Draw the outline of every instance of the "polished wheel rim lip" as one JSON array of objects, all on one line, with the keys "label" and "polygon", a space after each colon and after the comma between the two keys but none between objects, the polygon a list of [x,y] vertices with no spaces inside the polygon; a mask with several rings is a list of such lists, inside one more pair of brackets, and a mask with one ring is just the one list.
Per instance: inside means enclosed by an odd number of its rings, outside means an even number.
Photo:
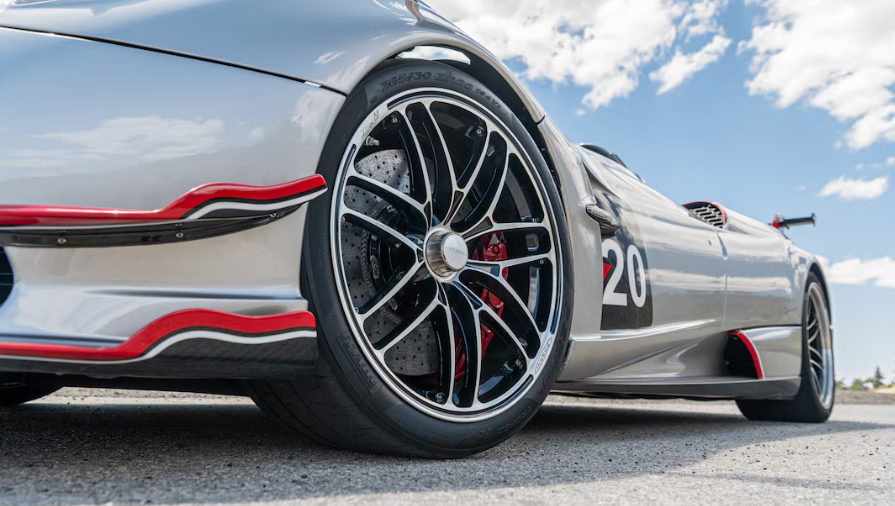
[{"label": "polished wheel rim lip", "polygon": [[820,402],[825,409],[829,409],[832,404],[835,385],[834,380],[833,359],[831,329],[829,322],[829,316],[823,293],[818,285],[812,284],[809,290],[809,300],[808,317],[806,325],[810,380],[813,388]]},{"label": "polished wheel rim lip", "polygon": [[[424,88],[404,92],[384,102],[368,115],[354,134],[345,151],[336,180],[332,205],[331,249],[340,301],[360,347],[380,378],[397,394],[416,408],[430,415],[450,421],[473,422],[493,417],[508,409],[529,390],[541,373],[554,346],[562,294],[562,259],[555,227],[555,216],[547,198],[544,184],[531,159],[508,127],[491,113],[464,96],[447,90],[432,88]],[[538,202],[544,215],[542,223],[530,224],[489,222],[492,228],[481,230],[475,227],[460,234],[466,242],[473,241],[488,233],[520,230],[534,226],[549,235],[550,252],[532,260],[551,261],[553,286],[549,316],[541,333],[538,353],[532,357],[526,356],[525,373],[511,388],[496,398],[483,402],[478,399],[478,383],[471,406],[462,408],[454,405],[451,395],[448,403],[438,403],[409,389],[385,363],[385,350],[374,347],[364,330],[363,317],[351,301],[342,260],[341,237],[341,223],[349,216],[354,220],[365,220],[347,207],[343,198],[350,178],[360,178],[354,166],[359,152],[373,130],[388,117],[398,113],[409,124],[406,111],[412,104],[425,103],[432,120],[431,103],[449,103],[477,116],[487,125],[486,136],[498,133],[507,144],[504,178],[509,171],[510,156],[514,156],[522,164],[536,191]],[[426,259],[425,246],[437,227],[432,227],[434,211],[430,194],[424,202],[391,194],[399,203],[423,215],[431,227],[424,240],[394,237],[395,242],[416,251],[419,261],[410,269],[427,268],[439,284],[436,297],[424,311],[427,316],[438,310],[450,316],[450,309],[444,303],[446,286],[456,289],[469,299],[476,296],[458,282],[459,275],[471,272],[493,272],[493,264],[468,259],[462,268],[446,277],[433,273]],[[475,326],[480,329],[483,315],[504,331],[508,327],[487,305],[483,304],[474,313]],[[475,172],[468,180],[465,188],[460,187],[454,174],[454,190],[465,198],[476,178]],[[492,217],[497,201],[501,198],[500,191],[486,216]],[[481,380],[481,360],[476,360],[478,367],[476,382]],[[423,159],[418,140],[414,139],[417,153]],[[510,260],[506,265],[513,266],[527,263]],[[453,343],[453,324],[449,332]],[[411,327],[416,328],[418,322],[411,322]],[[451,368],[455,365],[452,357]]]}]

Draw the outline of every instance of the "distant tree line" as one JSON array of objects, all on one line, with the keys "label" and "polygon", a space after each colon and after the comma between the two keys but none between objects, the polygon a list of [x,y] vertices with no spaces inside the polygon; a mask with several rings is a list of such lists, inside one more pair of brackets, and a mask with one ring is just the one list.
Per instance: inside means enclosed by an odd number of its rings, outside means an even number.
[{"label": "distant tree line", "polygon": [[887,383],[880,367],[877,366],[874,374],[872,377],[865,379],[856,378],[852,380],[851,384],[846,384],[845,380],[837,380],[836,385],[837,389],[855,391],[869,391],[886,387],[895,387],[895,381]]}]

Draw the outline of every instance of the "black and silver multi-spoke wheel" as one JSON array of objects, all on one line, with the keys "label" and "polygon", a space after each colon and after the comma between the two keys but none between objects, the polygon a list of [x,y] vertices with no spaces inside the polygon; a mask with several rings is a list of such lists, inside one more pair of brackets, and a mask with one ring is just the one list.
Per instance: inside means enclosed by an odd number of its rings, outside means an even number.
[{"label": "black and silver multi-spoke wheel", "polygon": [[322,155],[320,169],[332,189],[329,200],[319,199],[309,207],[302,286],[318,317],[323,368],[311,381],[256,383],[255,399],[270,412],[313,439],[339,447],[430,457],[459,457],[497,445],[521,428],[543,402],[558,374],[566,350],[572,302],[571,267],[567,228],[556,185],[532,138],[508,108],[491,91],[458,69],[433,62],[404,61],[388,63],[349,96]]},{"label": "black and silver multi-spoke wheel", "polygon": [[818,278],[812,272],[808,277],[803,309],[803,343],[801,381],[801,386],[795,398],[791,400],[742,400],[737,402],[742,413],[747,417],[754,420],[809,422],[825,422],[829,417],[834,404],[835,390],[833,350],[829,311],[826,296]]}]

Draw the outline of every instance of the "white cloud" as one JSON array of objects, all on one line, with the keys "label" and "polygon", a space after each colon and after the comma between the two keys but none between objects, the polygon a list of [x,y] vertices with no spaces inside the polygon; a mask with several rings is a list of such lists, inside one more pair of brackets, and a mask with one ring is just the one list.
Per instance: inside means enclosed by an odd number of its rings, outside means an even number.
[{"label": "white cloud", "polygon": [[891,166],[895,165],[895,157],[888,157],[886,160],[886,164],[887,166]]},{"label": "white cloud", "polygon": [[882,140],[895,141],[895,96],[890,89],[895,81],[895,3],[891,0],[746,0],[747,4],[757,5],[764,9],[766,17],[753,27],[752,38],[740,48],[753,51],[752,68],[754,76],[747,84],[750,93],[776,96],[778,106],[787,107],[800,101],[827,111],[838,120],[852,123],[844,141],[853,149],[860,149]]},{"label": "white cloud", "polygon": [[707,35],[720,32],[722,31],[719,25],[718,20],[722,11],[727,5],[727,0],[702,0],[692,4],[685,13],[680,23],[680,27],[686,34],[686,40],[689,41],[693,36]]},{"label": "white cloud", "polygon": [[821,197],[831,196],[835,195],[844,200],[864,200],[877,198],[884,194],[888,188],[888,175],[871,180],[853,179],[843,176],[827,183],[818,195]]},{"label": "white cloud", "polygon": [[702,0],[695,2],[676,0],[640,0],[636,3],[625,0],[554,0],[547,2],[540,0],[429,0],[429,4],[442,15],[454,22],[500,58],[523,65],[522,77],[533,80],[545,80],[559,84],[573,84],[588,88],[581,102],[591,109],[596,109],[630,93],[638,87],[640,75],[644,66],[665,61],[677,42],[685,41],[691,37],[719,34],[721,30],[717,20],[727,0]]},{"label": "white cloud", "polygon": [[682,84],[692,76],[720,58],[725,53],[731,42],[729,38],[716,34],[712,41],[707,44],[701,49],[693,53],[685,54],[676,49],[673,59],[649,76],[651,80],[660,82],[661,85],[657,93],[661,95]]},{"label": "white cloud", "polygon": [[584,109],[578,109],[575,111],[575,115],[581,117],[579,116],[583,116],[588,112]]},{"label": "white cloud", "polygon": [[255,127],[250,133],[248,137],[251,140],[258,140],[263,138],[264,136],[264,129],[261,127]]},{"label": "white cloud", "polygon": [[829,283],[858,285],[873,281],[873,286],[895,288],[895,260],[889,257],[877,258],[879,259],[864,260],[853,258],[830,264],[826,263],[825,268]]}]

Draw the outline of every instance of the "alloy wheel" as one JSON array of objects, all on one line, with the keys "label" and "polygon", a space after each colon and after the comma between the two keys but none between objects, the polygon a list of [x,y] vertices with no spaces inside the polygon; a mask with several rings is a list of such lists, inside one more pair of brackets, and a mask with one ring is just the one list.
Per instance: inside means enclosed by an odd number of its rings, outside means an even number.
[{"label": "alloy wheel", "polygon": [[359,344],[381,378],[396,392],[415,407],[440,418],[458,421],[473,421],[493,416],[510,406],[537,378],[555,341],[562,264],[553,218],[543,185],[524,150],[503,122],[464,96],[443,90],[428,89],[406,92],[379,106],[363,121],[348,145],[334,190],[333,207],[332,251],[341,301]]},{"label": "alloy wheel", "polygon": [[806,327],[809,365],[811,376],[811,381],[820,402],[825,408],[829,408],[833,400],[834,379],[831,332],[828,313],[823,293],[817,284],[812,284],[809,289],[808,294],[809,309]]}]

